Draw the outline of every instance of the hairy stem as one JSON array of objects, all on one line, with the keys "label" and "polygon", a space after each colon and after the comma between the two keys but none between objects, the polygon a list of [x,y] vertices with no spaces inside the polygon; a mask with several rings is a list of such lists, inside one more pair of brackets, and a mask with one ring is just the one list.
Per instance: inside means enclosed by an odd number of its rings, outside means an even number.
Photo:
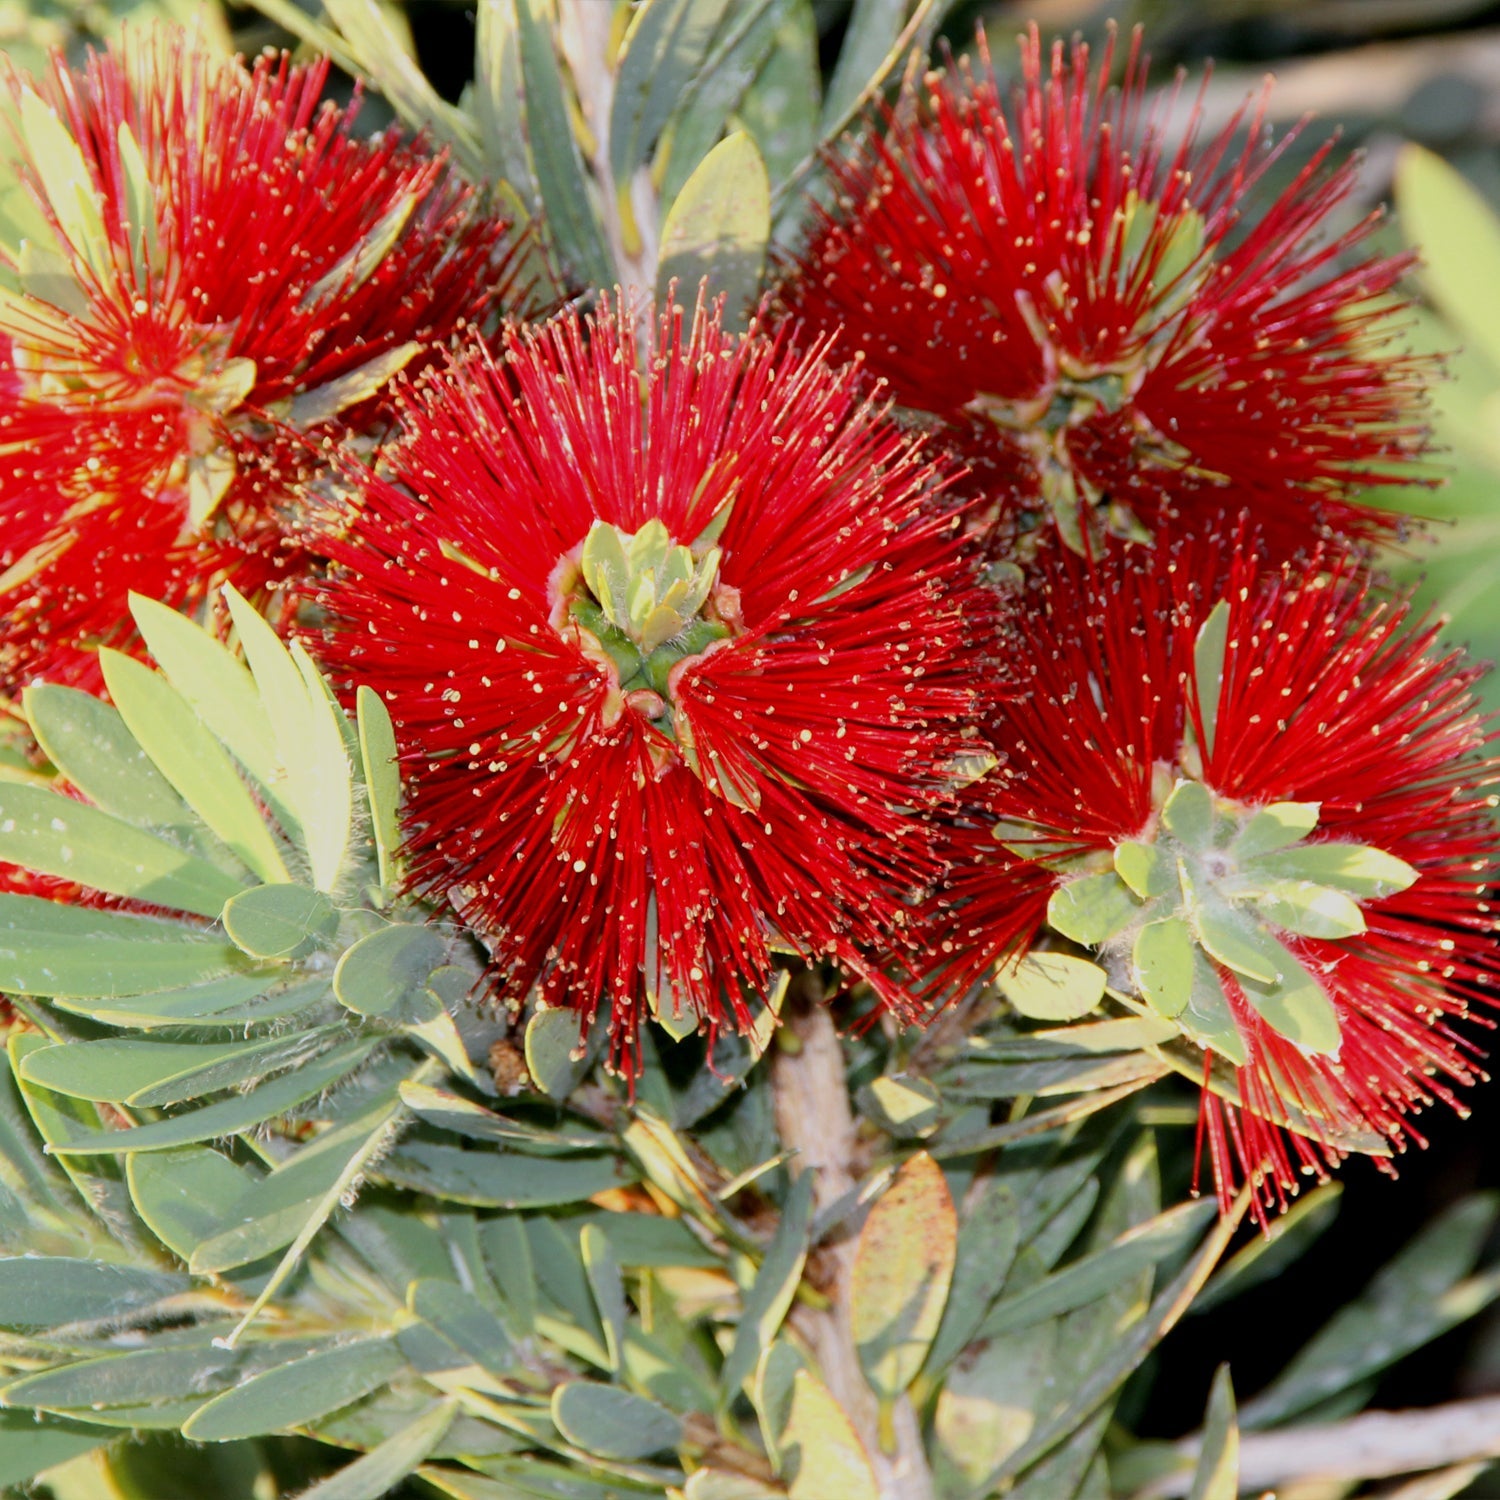
[{"label": "hairy stem", "polygon": [[[816,1003],[790,1007],[787,1019],[797,1046],[776,1049],[771,1076],[777,1126],[783,1145],[797,1152],[792,1169],[815,1171],[814,1200],[820,1211],[853,1189],[859,1176],[856,1131],[846,1081],[846,1061],[827,1007]],[[850,1418],[874,1465],[882,1500],[933,1500],[934,1492],[916,1412],[905,1396],[894,1409],[892,1452],[881,1449],[876,1398],[863,1378],[852,1334],[850,1284],[857,1222],[841,1225],[817,1253],[832,1275],[827,1309],[797,1305],[792,1314],[794,1324],[814,1352],[823,1381]]]}]

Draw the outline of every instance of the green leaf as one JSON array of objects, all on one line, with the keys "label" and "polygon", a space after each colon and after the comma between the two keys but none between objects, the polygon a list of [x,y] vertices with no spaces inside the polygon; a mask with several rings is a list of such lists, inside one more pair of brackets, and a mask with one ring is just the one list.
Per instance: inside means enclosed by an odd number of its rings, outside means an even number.
[{"label": "green leaf", "polygon": [[221,1442],[249,1438],[300,1427],[383,1386],[402,1368],[403,1359],[393,1340],[379,1336],[315,1352],[258,1375],[208,1402],[182,1426],[184,1435],[197,1442]]},{"label": "green leaf", "polygon": [[851,1331],[867,1382],[882,1401],[891,1401],[904,1392],[921,1369],[940,1324],[954,1270],[958,1230],[956,1214],[943,1172],[927,1153],[919,1153],[907,1160],[868,1215],[856,1241],[850,1281]]},{"label": "green leaf", "polygon": [[1229,1366],[1225,1363],[1217,1370],[1211,1390],[1198,1461],[1187,1500],[1236,1500],[1239,1488],[1239,1436],[1235,1416],[1235,1406]]},{"label": "green leaf", "polygon": [[618,61],[609,125],[610,169],[618,195],[628,195],[630,177],[646,159],[666,122],[679,106],[686,86],[697,75],[729,0],[646,0],[635,9]]},{"label": "green leaf", "polygon": [[319,1229],[338,1208],[375,1157],[387,1147],[403,1123],[403,1109],[393,1091],[379,1096],[354,1119],[312,1137],[263,1177],[248,1180],[222,1214],[219,1231],[203,1238],[190,1253],[190,1270],[203,1276],[239,1267],[291,1244],[299,1255]]},{"label": "green leaf", "polygon": [[326,978],[281,985],[282,974],[252,971],[248,974],[227,976],[176,989],[112,998],[49,997],[55,1008],[89,1016],[111,1026],[148,1030],[187,1024],[219,1027],[264,1025],[303,1012],[325,1000],[329,991]]},{"label": "green leaf", "polygon": [[1500,281],[1500,222],[1483,195],[1446,161],[1420,146],[1408,143],[1398,156],[1395,180],[1396,204],[1408,242],[1421,245],[1422,259],[1419,277],[1435,303],[1467,342],[1477,344],[1494,364],[1500,365],[1500,303],[1495,294]]},{"label": "green leaf", "polygon": [[1007,1000],[1023,1015],[1036,1019],[1062,1021],[1075,1020],[1096,1008],[1103,997],[1107,977],[1104,970],[1086,959],[1069,954],[1043,952],[1030,954],[1015,963],[1001,967],[996,976],[996,983]]},{"label": "green leaf", "polygon": [[1317,826],[1321,803],[1280,802],[1268,804],[1257,811],[1247,822],[1232,844],[1231,849],[1237,860],[1244,861],[1277,851],[1299,842]]},{"label": "green leaf", "polygon": [[1178,896],[1180,888],[1174,864],[1156,845],[1125,839],[1115,847],[1113,861],[1116,872],[1135,895],[1143,900],[1169,895]]},{"label": "green leaf", "polygon": [[1301,1196],[1261,1234],[1254,1237],[1221,1266],[1194,1303],[1193,1312],[1198,1314],[1252,1287],[1276,1277],[1298,1261],[1314,1241],[1335,1219],[1343,1188],[1340,1182],[1330,1181]]},{"label": "green leaf", "polygon": [[1247,892],[1260,915],[1265,921],[1299,935],[1327,939],[1339,939],[1358,935],[1367,929],[1360,907],[1349,897],[1334,889],[1309,882],[1272,880],[1258,883]]},{"label": "green leaf", "polygon": [[210,1343],[205,1330],[194,1330],[192,1344],[111,1352],[107,1357],[83,1359],[26,1376],[5,1387],[3,1399],[10,1404],[63,1411],[138,1406],[147,1403],[197,1398],[198,1405],[208,1396],[255,1373],[304,1354],[308,1346],[301,1341],[283,1340],[229,1351]]},{"label": "green leaf", "polygon": [[1190,848],[1196,850],[1207,848],[1212,839],[1214,828],[1214,812],[1212,794],[1201,783],[1185,779],[1178,782],[1163,804],[1162,821],[1175,837]]},{"label": "green leaf", "polygon": [[849,1419],[827,1388],[805,1369],[797,1371],[793,1379],[790,1415],[779,1440],[790,1500],[828,1500],[835,1495],[841,1500],[879,1500],[880,1490],[869,1459]]},{"label": "green leaf", "polygon": [[453,1282],[433,1279],[423,1279],[411,1283],[407,1291],[408,1304],[413,1314],[427,1323],[476,1364],[505,1379],[513,1354],[510,1341],[500,1320],[472,1294]]},{"label": "green leaf", "polygon": [[66,242],[95,273],[103,276],[111,265],[110,242],[103,223],[99,196],[81,150],[56,110],[42,100],[28,85],[19,89],[19,121],[21,135],[30,161]]},{"label": "green leaf", "polygon": [[[706,1268],[722,1266],[722,1259],[693,1235],[681,1218],[671,1218],[660,1214],[596,1210],[588,1216],[588,1221],[596,1225],[605,1236],[619,1262],[625,1267],[692,1266]],[[785,1224],[787,1215],[799,1213],[794,1200],[790,1199],[783,1211],[781,1223]],[[774,1271],[771,1280],[777,1280]]]},{"label": "green leaf", "polygon": [[338,928],[339,912],[323,893],[293,882],[262,885],[243,892],[228,901],[221,916],[226,933],[242,951],[254,957],[266,959],[291,957],[311,941],[332,938]]},{"label": "green leaf", "polygon": [[614,281],[613,264],[602,225],[592,200],[579,145],[568,109],[554,37],[549,0],[514,0],[529,139],[545,212],[542,218],[559,252],[578,281],[603,287]]},{"label": "green leaf", "polygon": [[401,1099],[414,1113],[435,1126],[469,1138],[542,1154],[573,1153],[604,1148],[612,1144],[609,1136],[589,1131],[550,1131],[492,1111],[450,1090],[409,1082],[401,1085]]},{"label": "green leaf", "polygon": [[820,129],[825,138],[838,133],[844,116],[856,107],[868,83],[879,73],[898,40],[905,20],[906,0],[855,0],[839,55],[824,98]]},{"label": "green leaf", "polygon": [[550,1206],[578,1202],[633,1180],[624,1164],[610,1157],[543,1158],[473,1151],[411,1139],[378,1166],[378,1174],[387,1181],[439,1198],[481,1207],[513,1208]]},{"label": "green leaf", "polygon": [[690,1476],[683,1490],[683,1500],[780,1500],[782,1492],[740,1474],[703,1468],[696,1471]]},{"label": "green leaf", "polygon": [[983,1481],[1022,1445],[1048,1403],[1049,1382],[1055,1382],[1057,1325],[1043,1322],[1002,1341],[982,1345],[952,1369],[936,1400],[930,1456],[940,1494],[968,1497],[994,1493]]},{"label": "green leaf", "polygon": [[565,1100],[580,1083],[587,1068],[577,1014],[566,1007],[537,1011],[526,1025],[524,1047],[527,1070],[538,1088],[553,1099]]},{"label": "green leaf", "polygon": [[221,1228],[230,1206],[255,1179],[253,1171],[204,1146],[190,1146],[171,1151],[135,1153],[126,1158],[126,1174],[132,1202],[143,1221],[157,1238],[183,1260],[188,1260],[200,1242]]},{"label": "green leaf", "polygon": [[1276,943],[1279,954],[1276,979],[1270,984],[1242,975],[1241,984],[1246,997],[1262,1018],[1280,1034],[1307,1052],[1326,1055],[1337,1055],[1342,1036],[1338,1015],[1333,1003],[1316,979],[1284,945]]},{"label": "green leaf", "polygon": [[502,1294],[512,1327],[519,1337],[528,1338],[533,1335],[537,1305],[537,1289],[530,1245],[522,1219],[516,1215],[504,1215],[487,1219],[480,1229],[484,1258]]},{"label": "green leaf", "polygon": [[639,1460],[676,1447],[682,1436],[681,1420],[655,1402],[615,1387],[574,1380],[560,1385],[552,1396],[551,1412],[558,1429],[570,1443],[597,1457],[618,1460]]},{"label": "green leaf", "polygon": [[96,806],[139,827],[160,828],[187,825],[193,820],[190,810],[158,770],[126,726],[118,711],[90,693],[63,686],[46,683],[29,685],[24,694],[24,710],[40,747],[65,778]]},{"label": "green leaf", "polygon": [[25,1080],[73,1097],[144,1107],[165,1106],[235,1086],[291,1063],[308,1048],[309,1038],[273,1037],[259,1041],[204,1044],[116,1038],[97,1041],[74,1041],[42,1048],[29,1054],[20,1072]]},{"label": "green leaf", "polygon": [[1377,848],[1338,842],[1309,843],[1262,856],[1249,863],[1244,873],[1251,879],[1274,878],[1322,884],[1356,897],[1381,898],[1405,890],[1419,878],[1419,872],[1403,861]]},{"label": "green leaf", "polygon": [[41,787],[0,781],[0,859],[100,891],[150,904],[217,918],[226,900],[243,888],[241,883],[212,865],[109,814]]},{"label": "green leaf", "polygon": [[797,0],[786,12],[767,58],[740,100],[737,123],[751,132],[764,159],[773,184],[783,184],[817,146],[822,83],[819,64],[817,23],[810,0]]},{"label": "green leaf", "polygon": [[117,1435],[103,1428],[59,1420],[39,1420],[31,1411],[0,1411],[0,1485],[21,1492],[20,1487],[46,1471],[80,1457],[115,1440]]},{"label": "green leaf", "polygon": [[1095,1302],[1130,1282],[1142,1272],[1174,1257],[1195,1241],[1218,1208],[1213,1201],[1187,1202],[1129,1229],[1105,1247],[997,1302],[982,1324],[978,1336],[993,1339]]},{"label": "green leaf", "polygon": [[190,1277],[129,1266],[64,1256],[0,1257],[0,1326],[18,1329],[43,1329],[81,1322],[134,1317],[194,1288]]},{"label": "green leaf", "polygon": [[[98,1106],[22,1082],[18,1075],[28,1054],[48,1044],[42,1036],[31,1032],[12,1031],[5,1043],[12,1077],[36,1132],[40,1136],[50,1157],[55,1160],[90,1213],[108,1230],[110,1239],[145,1248],[144,1239],[135,1223],[121,1165],[112,1155],[72,1158],[61,1153],[66,1146],[95,1137],[105,1125]],[[92,1221],[77,1222],[77,1204],[69,1194],[65,1219],[70,1221],[68,1238],[91,1232]],[[37,1247],[50,1251],[56,1248],[55,1242]]]},{"label": "green leaf", "polygon": [[1048,903],[1047,920],[1053,928],[1077,942],[1091,946],[1099,946],[1128,926],[1140,913],[1140,905],[1122,880],[1112,872],[1076,878],[1056,888]]},{"label": "green leaf", "polygon": [[581,1230],[580,1243],[585,1274],[599,1315],[612,1372],[617,1377],[621,1374],[628,1311],[619,1264],[603,1231],[595,1224],[585,1224]]},{"label": "green leaf", "polygon": [[915,1076],[889,1075],[875,1078],[859,1092],[861,1110],[883,1129],[899,1138],[914,1138],[929,1133],[941,1118],[942,1101],[939,1091],[926,1079]]},{"label": "green leaf", "polygon": [[1266,984],[1275,984],[1283,966],[1281,956],[1272,945],[1275,941],[1251,917],[1224,903],[1208,900],[1200,903],[1192,911],[1193,924],[1200,944],[1211,957],[1243,978],[1254,979]]},{"label": "green leaf", "polygon": [[806,1261],[813,1208],[814,1172],[804,1170],[792,1184],[773,1240],[752,1283],[744,1296],[742,1313],[720,1381],[721,1400],[729,1404],[756,1372],[763,1351],[770,1346],[792,1303]]},{"label": "green leaf", "polygon": [[371,826],[376,846],[380,883],[389,888],[395,883],[399,870],[400,827],[398,817],[401,789],[395,735],[390,715],[376,692],[362,685],[356,695],[357,722],[364,780],[371,813]]},{"label": "green leaf", "polygon": [[1137,934],[1133,951],[1134,977],[1142,995],[1161,1016],[1173,1019],[1186,1009],[1192,997],[1194,978],[1194,944],[1192,932],[1184,921],[1175,916],[1145,924]]},{"label": "green leaf", "polygon": [[273,732],[278,762],[284,771],[283,796],[293,806],[310,863],[313,884],[320,890],[332,891],[338,884],[349,842],[352,816],[352,774],[339,716],[314,665],[300,646],[285,647],[266,620],[230,586],[223,591]]},{"label": "green leaf", "polygon": [[107,1131],[54,1146],[56,1155],[163,1150],[251,1130],[279,1117],[323,1091],[357,1067],[375,1047],[378,1039],[361,1036],[247,1092],[195,1110],[128,1129]]},{"label": "green leaf", "polygon": [[660,172],[663,152],[667,156],[661,191],[662,208],[669,209],[689,176],[720,137],[729,118],[769,56],[779,32],[798,0],[737,0],[702,69],[686,91],[682,105],[663,138],[655,166]]},{"label": "green leaf", "polygon": [[286,881],[291,877],[248,789],[237,774],[230,757],[178,692],[161,676],[129,657],[107,648],[98,656],[108,690],[128,729],[166,779],[209,829],[262,881]]},{"label": "green leaf", "polygon": [[1243,1212],[1243,1197],[1237,1211],[1221,1218],[1183,1269],[1151,1302],[1145,1314],[1111,1342],[1103,1357],[1097,1360],[1060,1410],[1035,1426],[1021,1443],[975,1488],[983,1493],[1029,1467],[1072,1433],[1126,1380],[1185,1312],[1235,1232]]},{"label": "green leaf", "polygon": [[334,991],[340,1002],[352,1011],[384,1021],[406,1025],[431,1020],[442,1008],[427,986],[428,977],[446,961],[446,942],[437,930],[424,925],[396,924],[379,929],[356,942],[342,955],[333,976]]},{"label": "green leaf", "polygon": [[1214,750],[1216,726],[1225,673],[1229,608],[1227,601],[1221,599],[1212,608],[1198,632],[1194,648],[1194,671],[1197,699],[1204,740],[1204,750],[1211,757]]},{"label": "green leaf", "polygon": [[923,1371],[930,1380],[942,1374],[975,1336],[984,1316],[1002,1288],[1020,1245],[1020,1223],[1014,1191],[1003,1180],[991,1178],[971,1203],[959,1227],[953,1279],[939,1328],[927,1357]]},{"label": "green leaf", "polygon": [[769,176],[753,139],[743,131],[730,135],[707,154],[682,187],[663,223],[657,286],[658,299],[664,300],[673,282],[688,302],[706,277],[709,295],[724,294],[726,325],[743,329],[748,311],[758,298],[771,226]]},{"label": "green leaf", "polygon": [[1213,1050],[1238,1067],[1245,1065],[1247,1054],[1244,1041],[1213,964],[1195,947],[1193,957],[1193,985],[1188,1007],[1176,1019],[1184,1032],[1204,1047]]},{"label": "green leaf", "polygon": [[441,1402],[359,1459],[303,1492],[300,1500],[381,1500],[428,1458],[446,1435],[458,1410],[458,1402],[450,1400]]},{"label": "green leaf", "polygon": [[280,773],[274,741],[254,680],[243,664],[204,629],[165,605],[132,593],[129,604],[139,632],[167,678],[217,738],[256,781],[282,828],[294,838],[300,834],[300,824],[280,792]]},{"label": "green leaf", "polygon": [[0,989],[13,993],[83,997],[114,997],[194,985],[242,973],[247,966],[238,951],[195,928],[163,920],[71,906],[37,897],[0,894]]},{"label": "green leaf", "polygon": [[1262,1393],[1242,1407],[1239,1421],[1244,1429],[1276,1425],[1364,1380],[1473,1315],[1500,1295],[1500,1276],[1495,1271],[1465,1280],[1493,1227],[1499,1201],[1491,1192],[1468,1196],[1430,1222],[1372,1281],[1360,1298],[1340,1308]]},{"label": "green leaf", "polygon": [[486,166],[484,178],[502,180],[516,195],[528,218],[535,217],[541,205],[526,132],[525,105],[519,57],[515,0],[488,0],[477,7],[474,59],[475,69],[474,117],[479,128]]}]

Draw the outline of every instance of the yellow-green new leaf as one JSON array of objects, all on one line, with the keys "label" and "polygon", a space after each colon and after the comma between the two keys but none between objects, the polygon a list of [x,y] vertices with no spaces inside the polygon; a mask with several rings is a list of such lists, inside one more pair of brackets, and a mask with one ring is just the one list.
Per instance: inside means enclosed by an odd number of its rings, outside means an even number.
[{"label": "yellow-green new leaf", "polygon": [[906,1389],[921,1368],[939,1327],[954,1272],[958,1229],[956,1214],[943,1172],[925,1151],[909,1159],[871,1210],[857,1239],[850,1292],[852,1329],[860,1362],[871,1388],[885,1401],[892,1401]]},{"label": "yellow-green new leaf", "polygon": [[702,279],[707,278],[709,296],[724,294],[726,324],[743,328],[748,311],[758,297],[771,225],[770,182],[761,154],[750,136],[744,131],[734,133],[710,151],[688,179],[675,200],[663,226],[658,276],[658,296],[664,299],[671,282],[677,282],[681,299],[690,303]]},{"label": "yellow-green new leaf", "polygon": [[792,1500],[879,1500],[880,1490],[869,1459],[846,1413],[827,1389],[806,1370],[798,1370],[793,1379],[790,1414],[778,1444],[783,1455],[783,1468],[790,1481],[787,1493]]},{"label": "yellow-green new leaf", "polygon": [[106,686],[128,729],[161,773],[210,830],[263,882],[287,882],[291,876],[250,792],[237,774],[228,754],[178,692],[165,679],[136,660],[106,648],[98,654]]},{"label": "yellow-green new leaf", "polygon": [[398,852],[401,839],[398,814],[401,788],[394,728],[389,714],[378,694],[366,686],[360,686],[356,696],[356,712],[363,773],[378,861],[379,880],[386,887],[393,885],[399,870]]},{"label": "yellow-green new leaf", "polygon": [[1500,221],[1484,197],[1457,170],[1431,151],[1408,143],[1398,158],[1395,180],[1396,204],[1408,241],[1422,246],[1421,280],[1441,311],[1465,337],[1478,345],[1496,368],[1500,366],[1500,302],[1495,291],[1500,282]]}]

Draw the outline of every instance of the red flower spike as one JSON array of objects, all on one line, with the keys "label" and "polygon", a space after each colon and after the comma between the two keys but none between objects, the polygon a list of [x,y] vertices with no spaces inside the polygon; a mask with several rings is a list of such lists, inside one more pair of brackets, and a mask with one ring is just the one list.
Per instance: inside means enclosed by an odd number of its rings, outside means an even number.
[{"label": "red flower spike", "polygon": [[638,369],[639,318],[607,304],[588,320],[568,313],[537,331],[509,330],[499,366],[477,348],[414,385],[405,401],[404,436],[383,453],[390,479],[352,473],[364,495],[320,600],[334,623],[319,651],[341,673],[378,691],[392,712],[410,781],[408,861],[415,884],[447,895],[490,947],[499,990],[592,1014],[609,1006],[615,1057],[632,1056],[639,1022],[652,1008],[718,1029],[748,1027],[779,947],[837,960],[899,1008],[907,996],[865,955],[905,947],[905,899],[939,873],[927,816],[973,763],[976,742],[963,731],[982,664],[963,613],[987,607],[963,560],[956,521],[926,504],[939,473],[844,374],[757,334],[736,338],[712,314],[667,308]]},{"label": "red flower spike", "polygon": [[285,56],[261,56],[251,68],[195,50],[181,34],[160,30],[70,68],[60,58],[41,84],[13,71],[0,78],[0,114],[6,112],[35,211],[25,239],[0,253],[0,691],[14,693],[35,674],[97,683],[91,648],[128,633],[128,590],[181,606],[196,603],[222,578],[253,594],[309,567],[301,492],[333,442],[381,434],[390,418],[380,393],[393,373],[490,312],[506,269],[505,225],[477,213],[468,190],[421,146],[351,134],[349,113],[318,102],[328,65],[292,66]]},{"label": "red flower spike", "polygon": [[1450,1025],[1475,1003],[1491,1007],[1500,959],[1489,889],[1500,871],[1500,831],[1491,814],[1497,769],[1471,688],[1480,670],[1434,651],[1435,624],[1409,620],[1407,605],[1376,602],[1348,562],[1260,577],[1252,547],[1229,556],[1226,588],[1198,581],[1227,574],[1215,545],[1198,544],[1165,557],[1133,552],[1095,564],[1054,549],[1023,599],[1029,607],[1013,641],[1018,698],[994,713],[992,737],[1003,768],[977,785],[942,917],[950,980],[974,981],[996,962],[1018,963],[1045,925],[1090,949],[1134,1010],[1163,1022],[1167,1055],[1205,1082],[1201,1129],[1223,1198],[1240,1175],[1254,1182],[1261,1216],[1296,1190],[1295,1167],[1320,1176],[1352,1150],[1387,1153],[1417,1139],[1408,1115],[1476,1078],[1472,1049]]},{"label": "red flower spike", "polygon": [[1354,167],[1331,165],[1325,144],[1278,195],[1249,210],[1260,181],[1291,139],[1272,145],[1263,122],[1264,100],[1248,101],[1220,135],[1202,140],[1194,117],[1176,148],[1165,141],[1161,113],[1145,106],[1146,62],[1134,37],[1119,90],[1110,88],[1113,40],[1093,70],[1086,45],[1044,53],[1035,26],[1021,44],[1022,83],[1008,109],[981,42],[982,70],[934,75],[925,104],[888,113],[884,138],[872,135],[827,163],[837,196],[832,213],[817,207],[810,242],[779,288],[780,313],[818,335],[841,327],[840,349],[857,354],[904,406],[938,417],[999,509],[998,535],[1012,538],[1050,515],[1075,551],[1108,533],[1136,540],[1248,509],[1278,559],[1302,552],[1320,535],[1358,542],[1391,534],[1401,518],[1358,503],[1356,491],[1373,482],[1416,482],[1409,460],[1421,447],[1422,362],[1394,351],[1386,298],[1409,261],[1350,258],[1374,219],[1330,239],[1321,232],[1352,191]]}]

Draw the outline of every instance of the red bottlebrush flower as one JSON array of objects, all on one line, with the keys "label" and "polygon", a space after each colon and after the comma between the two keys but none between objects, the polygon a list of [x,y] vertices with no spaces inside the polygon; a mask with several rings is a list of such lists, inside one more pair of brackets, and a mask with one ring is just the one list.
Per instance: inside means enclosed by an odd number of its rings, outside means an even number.
[{"label": "red bottlebrush flower", "polygon": [[35,214],[25,240],[0,252],[0,689],[12,692],[38,672],[94,681],[92,647],[127,631],[129,589],[179,605],[194,603],[225,577],[251,593],[307,566],[298,495],[331,442],[382,433],[389,416],[379,395],[393,373],[490,310],[504,267],[504,224],[483,218],[440,160],[390,133],[366,140],[351,134],[349,113],[318,101],[327,68],[264,55],[250,68],[194,50],[181,35],[161,30],[70,69],[60,58],[42,84],[12,72],[0,85]]},{"label": "red bottlebrush flower", "polygon": [[1383,301],[1408,262],[1349,257],[1374,220],[1325,240],[1322,230],[1353,188],[1352,166],[1331,166],[1325,144],[1281,192],[1253,209],[1255,189],[1289,142],[1273,146],[1263,125],[1263,102],[1248,102],[1220,135],[1202,140],[1195,119],[1174,147],[1145,101],[1145,62],[1134,39],[1120,89],[1109,88],[1113,41],[1093,71],[1086,45],[1044,53],[1035,28],[1021,44],[1022,83],[1009,110],[985,54],[978,78],[965,69],[936,78],[926,99],[887,115],[887,131],[828,161],[837,199],[830,213],[817,208],[809,243],[779,289],[780,312],[817,334],[842,327],[841,344],[887,381],[898,403],[939,418],[1001,510],[1002,535],[1026,531],[1049,514],[1076,551],[1087,533],[1145,539],[1173,523],[1248,510],[1278,557],[1296,555],[1321,534],[1356,540],[1390,533],[1398,518],[1357,503],[1360,486],[1414,479],[1408,460],[1420,446],[1421,364],[1393,350]]},{"label": "red bottlebrush flower", "polygon": [[[1349,563],[1257,577],[1253,549],[1241,547],[1227,569],[1200,544],[1168,559],[1133,552],[1096,565],[1056,550],[1024,597],[1031,607],[1014,641],[1017,699],[995,713],[991,734],[1003,768],[982,782],[946,903],[946,947],[956,977],[974,979],[996,961],[1018,962],[1045,924],[1095,951],[1113,989],[1160,1026],[1167,1057],[1205,1083],[1202,1126],[1222,1196],[1240,1173],[1256,1184],[1261,1214],[1295,1188],[1294,1166],[1320,1175],[1350,1151],[1386,1152],[1416,1137],[1407,1115],[1474,1077],[1467,1046],[1449,1024],[1474,1002],[1491,1004],[1500,958],[1488,889],[1500,870],[1500,833],[1490,811],[1497,770],[1471,689],[1480,670],[1434,652],[1435,624],[1410,621],[1405,603],[1376,603]],[[1229,574],[1223,593],[1197,580]]]},{"label": "red bottlebrush flower", "polygon": [[955,522],[926,504],[935,469],[863,396],[851,377],[761,336],[732,337],[703,309],[690,322],[670,307],[638,371],[638,317],[607,305],[587,321],[568,314],[533,332],[510,330],[499,366],[478,349],[416,384],[405,401],[404,436],[382,455],[390,477],[359,476],[364,495],[320,600],[334,621],[320,652],[351,680],[370,684],[390,707],[410,780],[409,855],[414,882],[449,897],[489,945],[500,990],[591,1014],[609,1006],[615,1055],[629,1054],[647,1007],[719,1028],[748,1026],[778,947],[836,959],[898,1005],[903,995],[864,955],[902,940],[906,896],[938,873],[925,814],[969,764],[976,742],[962,732],[979,663],[960,614],[984,603],[963,562]]}]

